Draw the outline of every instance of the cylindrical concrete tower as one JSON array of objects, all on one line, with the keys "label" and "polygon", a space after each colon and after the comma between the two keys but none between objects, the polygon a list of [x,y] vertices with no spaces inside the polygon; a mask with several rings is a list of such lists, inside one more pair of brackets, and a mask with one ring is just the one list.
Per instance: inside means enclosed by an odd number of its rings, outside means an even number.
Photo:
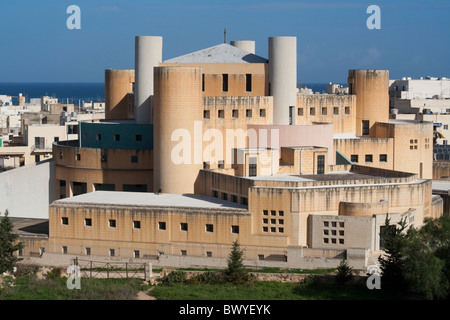
[{"label": "cylindrical concrete tower", "polygon": [[156,36],[136,36],[135,41],[135,121],[138,123],[152,123],[151,105],[150,98],[153,94],[153,76],[154,78],[153,68],[159,65],[162,61],[162,37]]},{"label": "cylindrical concrete tower", "polygon": [[203,167],[202,154],[202,133],[201,129],[203,118],[202,79],[202,68],[196,67],[165,66],[154,68],[154,79],[155,83],[153,103],[154,129],[154,181],[153,188],[155,192],[170,193],[194,193],[194,186],[198,177],[199,171]]},{"label": "cylindrical concrete tower", "polygon": [[273,125],[284,125],[295,124],[295,117],[297,89],[297,41],[296,37],[271,37],[269,40],[269,95],[273,96]]},{"label": "cylindrical concrete tower", "polygon": [[239,48],[252,54],[255,54],[255,41],[247,40],[240,40],[238,41],[231,41],[230,44],[231,45]]},{"label": "cylindrical concrete tower", "polygon": [[348,82],[349,86],[349,94],[356,95],[356,110],[355,114],[356,128],[355,132],[357,136],[366,135],[370,135],[370,131],[375,122],[389,122],[389,70],[349,70]]},{"label": "cylindrical concrete tower", "polygon": [[109,120],[130,119],[134,118],[134,107],[133,88],[133,84],[135,80],[135,69],[127,70],[107,69],[105,72],[105,119]]}]

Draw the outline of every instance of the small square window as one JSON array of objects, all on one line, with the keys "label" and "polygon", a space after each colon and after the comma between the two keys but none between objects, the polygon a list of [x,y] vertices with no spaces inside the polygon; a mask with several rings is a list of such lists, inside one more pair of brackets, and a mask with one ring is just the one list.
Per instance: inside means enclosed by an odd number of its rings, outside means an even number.
[{"label": "small square window", "polygon": [[218,110],[218,118],[224,118],[224,110]]},{"label": "small square window", "polygon": [[324,229],[323,232],[324,235],[329,235],[329,230],[328,229]]},{"label": "small square window", "polygon": [[337,233],[336,230],[331,230],[331,234],[334,236],[336,236]]},{"label": "small square window", "polygon": [[140,251],[138,250],[134,250],[134,258],[139,258],[140,256]]},{"label": "small square window", "polygon": [[336,244],[336,239],[334,238],[332,238],[331,241],[333,244]]},{"label": "small square window", "polygon": [[267,216],[268,214],[268,210],[263,210],[263,215]]},{"label": "small square window", "polygon": [[133,228],[136,229],[140,229],[141,227],[141,222],[139,221],[133,221]]},{"label": "small square window", "polygon": [[180,229],[183,231],[188,231],[188,224],[186,223],[180,223]]},{"label": "small square window", "polygon": [[136,134],[135,138],[137,142],[138,141],[142,141],[142,135],[140,134]]},{"label": "small square window", "polygon": [[185,250],[181,250],[180,252],[182,256],[186,256],[187,255],[187,251]]},{"label": "small square window", "polygon": [[324,238],[323,241],[324,243],[328,244],[329,243],[329,239],[328,238]]},{"label": "small square window", "polygon": [[239,111],[237,110],[232,110],[232,118],[236,119],[239,118]]},{"label": "small square window", "polygon": [[275,210],[271,210],[271,214],[272,216],[276,216],[276,211]]},{"label": "small square window", "polygon": [[112,219],[110,219],[109,222],[109,227],[114,228],[116,227],[116,220]]},{"label": "small square window", "polygon": [[310,108],[310,115],[313,116],[315,115],[315,108]]},{"label": "small square window", "polygon": [[114,257],[115,255],[115,249],[109,249],[109,253],[111,257]]},{"label": "small square window", "polygon": [[207,251],[206,253],[207,257],[212,257],[212,252],[211,251]]},{"label": "small square window", "polygon": [[85,247],[85,255],[89,255],[87,256],[91,255],[91,248],[87,247],[86,249]]},{"label": "small square window", "polygon": [[62,217],[61,220],[61,224],[64,225],[68,225],[68,217]]},{"label": "small square window", "polygon": [[251,118],[252,116],[252,109],[247,109],[246,112],[246,116],[247,118]]},{"label": "small square window", "polygon": [[265,118],[266,116],[266,109],[260,109],[260,117]]},{"label": "small square window", "polygon": [[272,227],[270,228],[271,232],[274,232],[272,233],[276,232],[276,227]]},{"label": "small square window", "polygon": [[278,224],[284,224],[284,219],[279,219],[278,222]]},{"label": "small square window", "polygon": [[213,224],[206,224],[206,232],[213,232]]},{"label": "small square window", "polygon": [[279,216],[284,216],[284,211],[279,211]]},{"label": "small square window", "polygon": [[231,228],[231,232],[234,234],[239,234],[239,226],[237,225],[233,225]]},{"label": "small square window", "polygon": [[90,218],[85,218],[85,226],[92,226],[92,219]]},{"label": "small square window", "polygon": [[344,244],[344,239],[339,239],[339,244]]},{"label": "small square window", "polygon": [[329,222],[328,221],[324,221],[323,224],[324,227],[329,227]]},{"label": "small square window", "polygon": [[68,250],[67,251],[67,246],[62,246],[62,252],[63,254],[67,254]]},{"label": "small square window", "polygon": [[276,224],[276,219],[271,219],[271,224]]},{"label": "small square window", "polygon": [[137,163],[138,161],[138,156],[131,156],[131,162],[133,163]]},{"label": "small square window", "polygon": [[387,154],[380,154],[379,159],[380,162],[387,162]]},{"label": "small square window", "polygon": [[158,226],[159,230],[166,230],[166,222],[158,222]]},{"label": "small square window", "polygon": [[266,226],[263,227],[263,232],[268,232],[268,227]]},{"label": "small square window", "polygon": [[298,116],[303,116],[303,108],[298,108]]},{"label": "small square window", "polygon": [[331,225],[332,225],[333,228],[337,226],[337,222],[336,221],[332,221]]},{"label": "small square window", "polygon": [[345,223],[343,222],[339,222],[339,226],[340,228],[344,228],[345,227]]},{"label": "small square window", "polygon": [[120,141],[120,135],[119,134],[115,134],[114,137],[114,141]]},{"label": "small square window", "polygon": [[210,111],[208,110],[204,110],[203,114],[203,118],[206,119],[210,119]]},{"label": "small square window", "polygon": [[373,162],[373,156],[371,155],[365,155],[365,162],[369,162],[369,163]]},{"label": "small square window", "polygon": [[339,236],[344,236],[344,230],[339,230]]},{"label": "small square window", "polygon": [[338,107],[334,107],[333,110],[333,114],[335,115],[339,115],[339,108]]},{"label": "small square window", "polygon": [[283,233],[284,232],[284,228],[283,227],[279,227],[278,230],[279,233]]},{"label": "small square window", "polygon": [[263,219],[263,223],[266,224],[268,223],[268,219]]}]

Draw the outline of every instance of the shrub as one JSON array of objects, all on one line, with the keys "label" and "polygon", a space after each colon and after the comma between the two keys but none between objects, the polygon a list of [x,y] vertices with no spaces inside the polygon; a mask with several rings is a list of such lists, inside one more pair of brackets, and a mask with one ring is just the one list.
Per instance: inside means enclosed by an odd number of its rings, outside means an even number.
[{"label": "shrub", "polygon": [[349,281],[353,278],[353,268],[349,266],[346,260],[342,259],[340,262],[339,266],[337,268],[336,281],[340,284],[344,284]]},{"label": "shrub", "polygon": [[159,280],[162,284],[167,284],[169,285],[173,283],[186,283],[186,274],[184,271],[180,270],[175,270],[164,276]]}]

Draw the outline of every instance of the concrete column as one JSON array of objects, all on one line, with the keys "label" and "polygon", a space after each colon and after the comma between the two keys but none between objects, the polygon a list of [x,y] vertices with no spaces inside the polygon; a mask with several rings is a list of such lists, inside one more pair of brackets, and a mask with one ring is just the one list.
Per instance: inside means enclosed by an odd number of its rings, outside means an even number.
[{"label": "concrete column", "polygon": [[297,41],[296,37],[271,37],[269,40],[269,81],[270,95],[273,96],[273,125],[289,125],[289,110],[292,106],[292,124],[295,124],[296,96],[297,98]]},{"label": "concrete column", "polygon": [[154,88],[153,77],[154,67],[158,66],[162,61],[162,37],[156,36],[136,36],[135,39],[135,123],[153,123],[152,118],[151,105],[150,101]]},{"label": "concrete column", "polygon": [[241,49],[248,52],[252,54],[255,54],[255,41],[245,40],[241,40],[237,41],[231,41],[230,44],[231,45]]},{"label": "concrete column", "polygon": [[196,138],[197,126],[201,126],[203,119],[202,74],[202,68],[196,67],[167,67],[155,67],[154,123],[154,177],[153,188],[154,192],[183,194],[181,193],[194,193],[194,187],[200,170],[203,166],[202,155],[202,136]]}]

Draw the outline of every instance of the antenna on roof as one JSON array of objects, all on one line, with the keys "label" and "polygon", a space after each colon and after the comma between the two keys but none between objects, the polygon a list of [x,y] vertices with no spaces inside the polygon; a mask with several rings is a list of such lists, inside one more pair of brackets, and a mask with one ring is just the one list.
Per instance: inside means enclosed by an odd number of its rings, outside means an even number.
[{"label": "antenna on roof", "polygon": [[226,43],[226,32],[227,32],[225,27],[224,32],[224,43]]}]

